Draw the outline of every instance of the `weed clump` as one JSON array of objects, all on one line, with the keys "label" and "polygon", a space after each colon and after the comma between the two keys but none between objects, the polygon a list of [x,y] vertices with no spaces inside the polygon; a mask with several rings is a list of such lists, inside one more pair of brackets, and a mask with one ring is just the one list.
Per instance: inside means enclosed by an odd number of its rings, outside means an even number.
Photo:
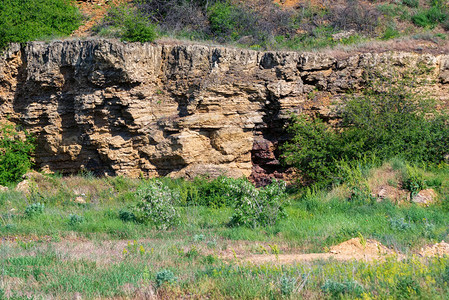
[{"label": "weed clump", "polygon": [[80,224],[84,222],[85,220],[85,218],[76,214],[70,214],[68,218],[68,224],[71,226],[75,226]]},{"label": "weed clump", "polygon": [[332,280],[327,280],[323,285],[321,288],[323,292],[330,295],[334,298],[339,298],[345,295],[355,296],[356,297],[360,297],[364,291],[364,288],[358,282],[354,281],[349,281],[339,282]]},{"label": "weed clump", "polygon": [[27,217],[31,218],[35,216],[39,215],[43,213],[45,209],[45,205],[42,203],[34,203],[29,205],[28,205],[25,210],[25,212],[24,212]]},{"label": "weed clump", "polygon": [[172,271],[167,269],[161,269],[156,275],[156,288],[159,288],[165,284],[172,284],[176,283],[177,279]]}]

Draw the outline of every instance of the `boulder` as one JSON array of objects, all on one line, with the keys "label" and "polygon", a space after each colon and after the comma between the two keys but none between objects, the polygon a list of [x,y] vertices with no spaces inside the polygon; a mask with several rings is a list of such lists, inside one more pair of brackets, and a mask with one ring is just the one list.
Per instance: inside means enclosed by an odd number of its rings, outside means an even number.
[{"label": "boulder", "polygon": [[413,202],[424,206],[428,206],[433,203],[434,203],[437,197],[437,193],[432,189],[423,189],[425,190],[421,190],[420,192],[413,196],[412,201]]}]

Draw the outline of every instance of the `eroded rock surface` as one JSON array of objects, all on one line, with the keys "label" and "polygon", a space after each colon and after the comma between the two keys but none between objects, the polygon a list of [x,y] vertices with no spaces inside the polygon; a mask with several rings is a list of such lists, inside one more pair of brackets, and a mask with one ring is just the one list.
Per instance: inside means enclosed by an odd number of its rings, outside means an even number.
[{"label": "eroded rock surface", "polygon": [[36,164],[42,170],[75,173],[83,169],[99,174],[135,176],[155,176],[164,175],[192,177],[200,173],[229,174],[233,176],[246,176],[261,184],[273,177],[282,177],[278,147],[287,137],[284,126],[291,113],[318,113],[324,119],[334,119],[331,107],[350,91],[360,90],[365,84],[363,75],[370,67],[390,71],[393,67],[399,70],[415,66],[425,69],[425,76],[432,84],[430,89],[442,102],[447,101],[449,56],[411,53],[355,53],[344,58],[335,58],[331,54],[286,52],[265,52],[198,45],[146,44],[102,40],[33,42],[23,46],[13,44],[0,58],[0,119],[7,119],[21,125],[37,137]]}]

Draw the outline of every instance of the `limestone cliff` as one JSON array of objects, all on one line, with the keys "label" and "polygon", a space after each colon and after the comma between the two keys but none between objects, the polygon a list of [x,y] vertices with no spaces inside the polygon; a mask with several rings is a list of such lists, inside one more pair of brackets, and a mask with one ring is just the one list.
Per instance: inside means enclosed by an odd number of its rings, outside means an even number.
[{"label": "limestone cliff", "polygon": [[355,53],[338,58],[329,53],[265,52],[199,45],[144,44],[102,40],[72,41],[32,42],[22,46],[14,43],[0,58],[0,117],[21,125],[36,136],[38,144],[35,157],[36,166],[44,170],[74,173],[84,169],[100,174],[134,176],[194,176],[200,173],[218,174],[224,172],[232,176],[251,176],[260,183],[273,176],[282,177],[276,146],[285,138],[283,127],[290,114],[315,111],[325,118],[332,118],[330,106],[349,91],[358,90],[364,85],[363,74],[368,69],[374,67],[386,70],[423,66],[428,70],[426,77],[431,80],[431,91],[444,103],[449,97],[449,55],[437,55],[393,52],[375,53]]}]

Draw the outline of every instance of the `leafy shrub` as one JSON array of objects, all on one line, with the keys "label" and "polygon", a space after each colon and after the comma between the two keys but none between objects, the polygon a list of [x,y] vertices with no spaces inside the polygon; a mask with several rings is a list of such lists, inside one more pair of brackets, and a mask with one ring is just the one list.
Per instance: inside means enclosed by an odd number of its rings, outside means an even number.
[{"label": "leafy shrub", "polygon": [[411,197],[415,196],[418,192],[426,188],[426,182],[416,167],[412,167],[408,165],[406,167],[406,172],[407,170],[406,176],[403,180],[403,187],[409,191],[410,191]]},{"label": "leafy shrub", "polygon": [[358,282],[354,281],[349,281],[339,282],[331,280],[327,280],[321,288],[324,293],[329,294],[334,298],[339,298],[344,295],[350,295],[358,297],[360,297],[364,291],[364,288]]},{"label": "leafy shrub", "polygon": [[182,0],[173,1],[161,0],[142,0],[137,4],[138,10],[158,24],[161,31],[170,34],[176,34],[185,38],[204,39],[212,39],[221,42],[236,42],[240,44],[268,46],[272,41],[274,36],[281,35],[288,37],[296,31],[292,23],[294,14],[293,10],[281,8],[270,0],[259,0],[255,2],[249,2],[243,1],[239,2],[218,0],[202,0],[198,1]]},{"label": "leafy shrub", "polygon": [[405,221],[405,218],[393,217],[395,218],[390,218],[390,225],[393,230],[402,231],[412,230],[412,226],[409,222]]},{"label": "leafy shrub", "polygon": [[354,186],[351,189],[350,201],[359,204],[373,203],[377,200],[375,198],[371,193],[368,186],[361,184]]},{"label": "leafy shrub", "polygon": [[231,226],[238,226],[243,225],[248,227],[267,226],[275,225],[280,219],[286,216],[285,212],[286,198],[285,189],[286,187],[284,182],[280,181],[272,181],[274,182],[263,189],[257,189],[250,182],[245,182],[238,186],[231,186],[231,193],[236,196],[234,205],[235,209],[230,222]]},{"label": "leafy shrub", "polygon": [[24,212],[26,216],[30,218],[41,214],[44,212],[45,206],[43,203],[32,203],[26,207],[25,212]]},{"label": "leafy shrub", "polygon": [[156,287],[158,288],[165,284],[172,284],[176,283],[177,279],[172,271],[167,269],[161,269],[156,275]]},{"label": "leafy shrub", "polygon": [[5,185],[18,182],[21,178],[30,168],[32,164],[31,161],[31,156],[34,149],[34,139],[27,133],[16,130],[13,125],[0,124],[0,185]]},{"label": "leafy shrub", "polygon": [[85,220],[83,216],[80,216],[76,214],[70,214],[68,220],[69,218],[68,223],[71,226],[75,226],[84,222],[84,220]]},{"label": "leafy shrub", "polygon": [[390,24],[389,24],[385,30],[383,35],[382,35],[381,39],[386,40],[392,39],[398,37],[400,34],[396,27],[394,25]]},{"label": "leafy shrub", "polygon": [[417,25],[423,27],[429,27],[433,28],[434,27],[440,23],[442,23],[448,19],[448,14],[447,10],[441,7],[437,6],[433,6],[428,9],[425,10],[423,9],[419,11],[414,15],[412,17],[412,21]]},{"label": "leafy shrub", "polygon": [[397,299],[409,299],[413,297],[413,298],[421,295],[421,288],[418,282],[416,282],[413,278],[409,277],[404,277],[400,278],[396,285],[396,295]]},{"label": "leafy shrub", "polygon": [[407,161],[438,164],[443,161],[449,142],[449,130],[446,115],[435,110],[431,102],[411,91],[417,84],[414,78],[410,75],[387,77],[373,73],[366,79],[373,84],[367,88],[362,95],[350,97],[337,111],[341,117],[341,128],[337,131],[318,119],[293,116],[289,131],[293,135],[292,139],[282,146],[284,162],[297,168],[305,180],[323,186],[342,180],[339,164],[343,161],[353,161],[362,160],[366,157],[372,157],[379,161],[383,161],[397,156]]},{"label": "leafy shrub", "polygon": [[143,223],[149,223],[155,226],[159,229],[166,229],[179,223],[179,215],[174,205],[175,205],[179,198],[179,195],[176,191],[168,189],[161,181],[156,180],[152,180],[143,187],[138,190],[137,193],[138,202],[135,206],[133,212],[136,216],[136,220]]},{"label": "leafy shrub", "polygon": [[307,182],[321,182],[328,184],[336,179],[337,170],[336,159],[343,157],[342,148],[342,141],[338,133],[333,130],[319,119],[310,119],[305,116],[299,116],[293,115],[292,122],[288,128],[288,130],[293,136],[291,140],[282,146],[284,162],[295,167],[301,171],[301,177]]},{"label": "leafy shrub", "polygon": [[295,287],[296,282],[296,278],[287,275],[283,275],[280,279],[280,284],[279,282],[280,287],[280,291],[282,295],[286,296],[290,296],[293,292]]},{"label": "leafy shrub", "polygon": [[72,0],[9,0],[7,1],[0,1],[0,48],[5,47],[7,43],[13,42],[17,42],[21,43],[50,36],[60,36],[68,35],[78,28],[81,23],[81,16]]},{"label": "leafy shrub", "polygon": [[139,11],[126,5],[119,5],[121,6],[112,7],[109,11],[103,22],[96,30],[101,35],[111,35],[116,37],[120,37],[124,40],[132,42],[149,42],[153,41],[157,38],[156,25],[152,24],[150,19]]},{"label": "leafy shrub", "polygon": [[414,8],[418,8],[419,6],[419,0],[402,0],[402,4],[403,4],[409,7]]},{"label": "leafy shrub", "polygon": [[134,222],[136,221],[136,217],[134,213],[132,211],[125,209],[121,209],[119,212],[119,218],[124,222]]}]

